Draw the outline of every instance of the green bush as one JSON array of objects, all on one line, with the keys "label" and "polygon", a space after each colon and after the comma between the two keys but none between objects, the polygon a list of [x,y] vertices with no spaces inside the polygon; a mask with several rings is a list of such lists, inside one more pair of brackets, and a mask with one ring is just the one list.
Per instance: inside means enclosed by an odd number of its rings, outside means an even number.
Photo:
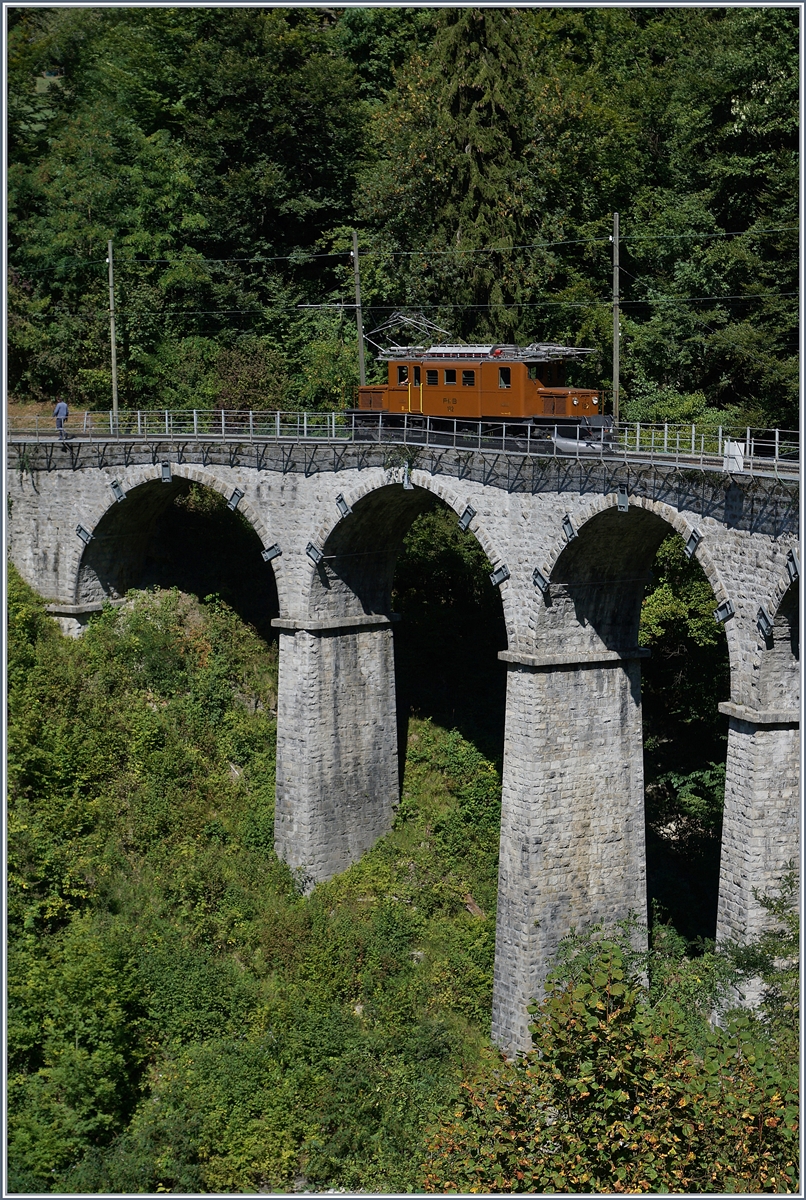
[{"label": "green bush", "polygon": [[[13,1189],[32,1192],[241,1191],[342,1188],[380,1192],[459,1187],[480,1190],[781,1189],[793,1187],[797,931],[791,878],[769,904],[774,926],[759,946],[725,955],[703,945],[696,956],[675,929],[656,923],[648,953],[634,930],[577,933],[564,944],[545,1004],[535,1013],[539,1054],[513,1065],[492,1054],[487,1037],[492,998],[501,783],[495,757],[435,720],[409,716],[401,800],[392,831],[350,868],[303,897],[273,849],[277,653],[215,597],[201,603],[177,591],[132,593],[122,607],[101,612],[78,641],[61,637],[40,601],[9,568],[9,1084],[9,1179]],[[472,582],[479,554],[439,515],[416,529],[411,554],[427,572],[440,537]],[[697,771],[668,781],[692,826],[713,824],[719,771]],[[726,1011],[734,988],[755,973],[767,992],[760,1013],[712,1029],[711,1013]],[[429,602],[451,615],[458,603],[451,580],[440,575]],[[697,634],[696,587],[674,638]],[[473,601],[477,615],[490,600],[480,587]],[[671,547],[668,575],[680,566]]]},{"label": "green bush", "polygon": [[506,1192],[637,1193],[655,1191],[735,1193],[796,1190],[798,1185],[798,1111],[796,1063],[782,1060],[746,1015],[734,1017],[726,1026],[709,1029],[694,1047],[685,1013],[671,988],[654,1004],[634,971],[635,961],[617,942],[601,941],[571,978],[552,978],[544,1002],[532,1007],[534,1051],[513,1063],[491,1057],[484,1073],[464,1083],[453,1112],[432,1136],[424,1169],[426,1188],[431,1191]]}]

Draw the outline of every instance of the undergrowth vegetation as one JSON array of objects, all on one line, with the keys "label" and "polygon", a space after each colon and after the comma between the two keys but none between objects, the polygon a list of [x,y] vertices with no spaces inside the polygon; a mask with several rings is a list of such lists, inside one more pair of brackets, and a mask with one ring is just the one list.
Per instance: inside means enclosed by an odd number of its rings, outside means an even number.
[{"label": "undergrowth vegetation", "polygon": [[295,1181],[384,1191],[416,1187],[423,1128],[439,1113],[461,1072],[478,1062],[491,1006],[500,793],[499,771],[458,734],[412,718],[403,792],[395,830],[351,869],[305,898],[273,851],[275,652],[218,601],[201,605],[176,591],[137,594],[120,609],[106,609],[79,640],[64,639],[12,567],[9,581],[10,1017],[9,1030],[10,1187],[28,1191],[227,1191],[293,1188]]},{"label": "undergrowth vegetation", "polygon": [[[765,1003],[764,1014],[734,1013],[722,1024],[710,1025],[708,1006],[728,986],[729,962],[711,954],[705,964],[674,955],[674,945],[661,943],[649,956],[635,952],[627,927],[613,940],[591,933],[577,940],[548,981],[546,999],[531,1008],[534,1052],[513,1063],[489,1059],[477,1077],[463,1083],[455,1108],[431,1137],[426,1172],[426,1189],[439,1192],[725,1193],[792,1192],[798,1189],[799,1120],[797,1059],[785,1053],[797,1024],[794,1012],[782,1021],[778,1012]],[[790,970],[797,962],[797,939],[787,945]]]},{"label": "undergrowth vegetation", "polygon": [[[104,608],[79,640],[65,639],[12,566],[9,570],[9,950],[9,1190],[20,1192],[237,1192],[339,1189],[374,1191],[792,1190],[795,1185],[798,933],[793,874],[767,902],[772,927],[758,945],[729,954],[691,943],[657,918],[649,952],[641,951],[642,927],[575,932],[563,945],[546,1000],[534,1012],[537,1055],[509,1064],[490,1045],[501,783],[493,733],[470,738],[415,711],[408,718],[401,799],[392,831],[350,869],[304,896],[273,848],[277,652],[215,596],[202,603],[179,590],[132,592],[121,608]],[[431,572],[434,547],[446,540],[451,583],[480,574],[481,552],[456,542],[438,512],[422,518],[407,548],[398,582],[399,603],[413,602],[406,570]],[[647,821],[710,837],[715,819],[684,762]],[[681,611],[650,604],[655,647],[697,635],[697,604],[709,602],[695,588]],[[737,1022],[728,1013],[743,979],[752,974],[767,988],[761,1009]],[[442,587],[443,601],[431,614],[432,630],[451,626],[460,597]],[[453,700],[436,672],[436,704],[449,713]],[[698,702],[681,696],[678,719],[694,721]],[[491,673],[497,634],[492,619],[486,634]],[[469,603],[494,615],[481,591]]]},{"label": "undergrowth vegetation", "polygon": [[713,938],[715,931],[727,743],[727,718],[719,713],[719,702],[730,696],[730,672],[725,627],[714,622],[715,597],[697,558],[685,556],[683,538],[673,533],[659,547],[641,610],[639,643],[651,650],[651,657],[642,664],[642,706],[649,903],[689,939]]}]

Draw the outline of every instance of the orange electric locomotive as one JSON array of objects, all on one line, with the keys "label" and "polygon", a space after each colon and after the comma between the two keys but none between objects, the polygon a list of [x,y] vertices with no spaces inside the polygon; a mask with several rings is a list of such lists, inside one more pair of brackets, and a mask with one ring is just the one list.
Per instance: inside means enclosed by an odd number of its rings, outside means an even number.
[{"label": "orange electric locomotive", "polygon": [[382,351],[377,358],[388,363],[388,383],[360,387],[358,394],[358,412],[365,413],[411,414],[464,420],[523,421],[537,425],[571,424],[600,425],[601,394],[593,389],[565,386],[565,363],[582,360],[594,350],[536,343],[525,347],[499,344],[479,345],[433,344],[430,348],[397,346]]}]

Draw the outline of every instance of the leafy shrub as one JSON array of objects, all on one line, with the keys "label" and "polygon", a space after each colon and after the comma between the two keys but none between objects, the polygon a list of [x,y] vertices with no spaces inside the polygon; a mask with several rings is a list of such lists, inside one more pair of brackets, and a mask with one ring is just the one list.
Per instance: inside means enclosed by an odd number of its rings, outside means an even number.
[{"label": "leafy shrub", "polygon": [[576,978],[550,980],[546,1000],[532,1008],[534,1051],[513,1064],[493,1057],[481,1076],[464,1083],[453,1113],[432,1136],[425,1168],[425,1186],[429,1191],[530,1192],[722,1192],[791,1191],[797,1187],[798,1139],[797,1074],[792,1064],[782,1063],[756,1033],[750,1017],[737,1017],[725,1028],[710,1029],[701,1050],[693,1047],[680,1006],[663,1000],[653,1006],[617,943],[603,941]]},{"label": "leafy shrub", "polygon": [[89,1146],[103,1144],[129,1119],[139,1099],[141,1073],[147,1058],[146,1021],[130,937],[117,924],[84,915],[75,917],[61,935],[45,940],[28,937],[13,942],[9,954],[9,1088],[8,1092],[9,1160],[16,1174],[37,1184],[35,1190],[47,1189],[51,1183],[79,1160]]}]

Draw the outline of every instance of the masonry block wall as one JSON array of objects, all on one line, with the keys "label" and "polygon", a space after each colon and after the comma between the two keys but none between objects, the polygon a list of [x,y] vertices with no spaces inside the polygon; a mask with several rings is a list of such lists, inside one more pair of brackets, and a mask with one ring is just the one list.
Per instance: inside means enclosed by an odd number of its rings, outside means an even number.
[{"label": "masonry block wall", "polygon": [[547,970],[561,940],[572,926],[585,926],[594,918],[609,926],[633,913],[643,922],[647,915],[639,661],[609,661],[540,667],[509,663],[508,676],[493,1022],[493,1038],[510,1052],[529,1049],[527,1006],[532,998],[541,998]]},{"label": "masonry block wall", "polygon": [[728,749],[718,912],[718,940],[745,942],[758,934],[764,928],[765,910],[753,893],[776,893],[785,863],[790,862],[797,867],[800,855],[800,830],[799,729],[796,723],[763,725],[731,716]]},{"label": "masonry block wall", "polygon": [[[500,591],[508,641],[508,678],[495,995],[495,1037],[509,1051],[528,1045],[526,1003],[539,992],[557,941],[575,924],[614,919],[646,906],[637,629],[641,598],[656,547],[668,531],[701,537],[696,552],[719,603],[730,598],[735,612],[725,626],[731,665],[731,694],[721,706],[730,719],[718,937],[748,937],[759,925],[751,888],[770,886],[798,851],[798,598],[786,557],[798,540],[797,489],[777,481],[610,463],[534,460],[490,453],[423,450],[413,460],[383,446],[200,446],[189,444],[9,448],[9,553],[28,582],[59,607],[63,619],[82,621],[91,607],[135,584],[155,516],[170,500],[172,487],[196,481],[228,498],[236,487],[244,493],[239,505],[263,546],[281,549],[265,570],[274,572],[281,628],[276,838],[279,853],[310,882],[326,878],[353,861],[389,828],[398,791],[390,595],[397,549],[416,514],[441,501],[458,513],[474,509],[467,536],[476,537],[493,565],[510,571]],[[760,605],[777,618],[771,643],[758,630]],[[616,508],[620,485],[630,492],[627,513]],[[79,523],[94,536],[87,548],[74,531]],[[114,480],[127,492],[119,505],[110,491]],[[305,549],[309,543],[324,556],[316,566]],[[550,585],[546,593],[535,585],[535,568]],[[162,462],[169,464],[171,483],[162,483]]]},{"label": "masonry block wall", "polygon": [[781,597],[770,634],[759,633],[759,648],[743,703],[727,702],[719,706],[730,720],[727,762],[718,917],[718,939],[743,942],[757,935],[763,929],[767,913],[754,893],[776,893],[785,863],[799,863],[801,817],[799,763],[800,741],[799,716],[799,622],[797,585],[792,582]]},{"label": "masonry block wall", "polygon": [[347,868],[391,828],[398,795],[397,741],[392,629],[388,619],[364,626],[327,628],[327,622],[317,622],[317,628],[280,632],[280,644],[278,704],[275,851],[298,875],[305,890]]}]

